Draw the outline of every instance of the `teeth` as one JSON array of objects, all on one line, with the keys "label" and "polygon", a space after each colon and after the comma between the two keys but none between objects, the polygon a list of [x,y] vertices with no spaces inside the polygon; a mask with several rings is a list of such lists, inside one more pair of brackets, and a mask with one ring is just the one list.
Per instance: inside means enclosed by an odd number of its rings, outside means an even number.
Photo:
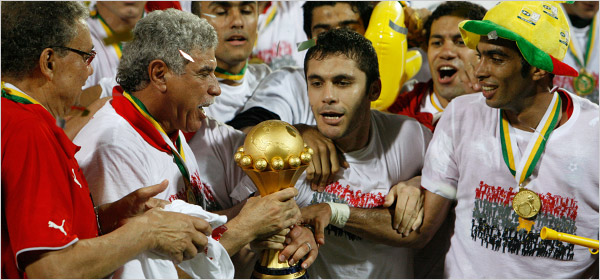
[{"label": "teeth", "polygon": [[483,86],[482,85],[482,89],[485,91],[491,91],[495,89],[495,87]]},{"label": "teeth", "polygon": [[447,66],[443,66],[438,70],[455,70],[453,67]]},{"label": "teeth", "polygon": [[324,116],[325,119],[338,119],[341,117],[339,116]]}]

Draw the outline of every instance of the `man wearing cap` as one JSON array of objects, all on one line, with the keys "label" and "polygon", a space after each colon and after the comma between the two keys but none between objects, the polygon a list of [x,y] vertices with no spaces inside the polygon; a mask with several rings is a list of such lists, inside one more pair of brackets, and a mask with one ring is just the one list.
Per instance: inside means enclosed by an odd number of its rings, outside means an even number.
[{"label": "man wearing cap", "polygon": [[552,87],[553,75],[577,75],[576,71],[562,62],[568,48],[569,28],[564,14],[559,5],[553,2],[519,2],[505,1],[490,10],[482,21],[472,20],[463,21],[459,25],[463,39],[468,47],[476,49],[481,59],[474,72],[482,87],[483,93],[457,97],[449,105],[440,120],[426,155],[421,184],[426,190],[424,223],[420,233],[429,238],[442,221],[452,201],[457,200],[454,230],[449,251],[446,255],[444,278],[576,278],[589,277],[591,272],[597,276],[597,256],[589,253],[587,248],[559,241],[544,240],[540,239],[540,231],[544,227],[567,233],[596,239],[598,234],[598,106],[565,90]]}]

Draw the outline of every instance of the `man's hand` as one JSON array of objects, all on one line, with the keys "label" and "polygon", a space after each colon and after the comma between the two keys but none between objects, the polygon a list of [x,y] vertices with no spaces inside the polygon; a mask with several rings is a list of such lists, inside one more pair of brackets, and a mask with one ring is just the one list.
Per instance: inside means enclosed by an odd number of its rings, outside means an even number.
[{"label": "man's hand", "polygon": [[308,228],[301,226],[294,226],[286,238],[285,242],[287,245],[279,255],[279,261],[281,262],[287,260],[290,265],[293,265],[301,260],[304,256],[308,255],[302,264],[302,268],[308,268],[317,258],[319,251],[313,232]]},{"label": "man's hand", "polygon": [[179,213],[174,212],[164,211],[160,208],[153,208],[142,214],[128,220],[128,226],[133,225],[130,229],[144,231],[144,236],[151,236],[151,242],[149,248],[160,254],[167,256],[176,263],[180,263],[184,260],[188,260],[196,256],[197,253],[203,251],[208,242],[207,236],[210,236],[212,229],[209,223],[202,219]]},{"label": "man's hand", "polygon": [[331,210],[330,206],[326,203],[321,203],[308,206],[301,209],[302,215],[302,222],[305,224],[311,224],[314,228],[314,237],[316,241],[320,246],[325,244],[325,237],[324,230],[329,224],[331,217]]},{"label": "man's hand", "polygon": [[286,239],[286,235],[290,233],[290,228],[286,228],[278,233],[268,237],[259,238],[255,240],[250,243],[250,249],[256,253],[259,253],[264,250],[268,249],[279,250],[283,250],[285,246]]},{"label": "man's hand", "polygon": [[481,91],[481,87],[478,80],[475,76],[475,67],[479,62],[479,58],[473,54],[468,56],[464,56],[461,52],[458,52],[459,60],[462,64],[457,67],[458,71],[458,82],[462,84],[463,88],[466,93],[473,93]]},{"label": "man's hand", "polygon": [[168,187],[168,180],[164,180],[159,184],[141,188],[134,191],[119,200],[112,203],[104,204],[98,207],[98,215],[101,228],[104,234],[108,233],[120,226],[124,224],[127,219],[134,217],[156,207],[161,207],[161,208],[170,203],[171,202],[153,198],[155,196],[163,191]]},{"label": "man's hand", "polygon": [[410,231],[415,230],[420,227],[423,219],[423,199],[424,197],[420,187],[421,176],[417,176],[405,182],[401,182],[391,188],[382,207],[390,207],[395,203],[396,207],[393,216],[393,220],[392,227],[404,237],[409,235]]},{"label": "man's hand", "polygon": [[238,220],[240,224],[244,224],[244,230],[252,232],[254,236],[253,240],[256,238],[261,238],[273,235],[295,224],[297,224],[300,218],[300,211],[293,198],[299,192],[294,188],[287,188],[263,197],[255,197],[249,198],[244,206],[234,220]]},{"label": "man's hand", "polygon": [[332,183],[335,175],[339,171],[341,166],[345,168],[349,167],[348,163],[345,160],[342,153],[338,151],[332,140],[326,137],[314,127],[302,124],[298,124],[294,126],[298,129],[307,145],[313,149],[314,153],[310,164],[306,171],[307,176],[306,177],[311,183],[311,189],[315,191],[322,192],[328,184]]}]

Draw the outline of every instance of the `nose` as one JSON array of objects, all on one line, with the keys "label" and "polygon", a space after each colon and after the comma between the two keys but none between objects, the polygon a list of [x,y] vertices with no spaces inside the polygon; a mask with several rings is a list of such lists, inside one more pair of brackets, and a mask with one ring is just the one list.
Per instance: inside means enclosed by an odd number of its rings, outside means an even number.
[{"label": "nose", "polygon": [[243,28],[244,24],[243,16],[241,11],[240,8],[233,8],[235,9],[231,9],[231,27],[234,28]]},{"label": "nose", "polygon": [[92,75],[94,72],[94,70],[91,62],[88,66],[87,64],[88,77]]},{"label": "nose", "polygon": [[337,103],[338,99],[337,95],[332,85],[330,84],[328,84],[324,87],[323,92],[323,102],[327,104],[332,104]]},{"label": "nose", "polygon": [[221,89],[219,84],[215,76],[214,81],[214,82],[212,82],[209,86],[207,91],[209,95],[214,96],[219,96],[221,93]]},{"label": "nose", "polygon": [[442,46],[442,48],[440,54],[440,58],[450,60],[456,58],[457,58],[456,45],[450,40],[445,40]]},{"label": "nose", "polygon": [[479,81],[483,81],[485,78],[489,77],[489,71],[486,60],[484,57],[481,57],[474,70],[474,75]]}]

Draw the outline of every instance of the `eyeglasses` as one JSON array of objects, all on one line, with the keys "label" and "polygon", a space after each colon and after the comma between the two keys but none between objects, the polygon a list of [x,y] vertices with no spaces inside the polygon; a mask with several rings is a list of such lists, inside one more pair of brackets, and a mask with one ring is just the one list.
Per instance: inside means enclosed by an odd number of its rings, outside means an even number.
[{"label": "eyeglasses", "polygon": [[82,56],[85,61],[87,65],[90,65],[92,61],[96,55],[96,51],[92,50],[88,53],[77,49],[69,48],[71,47],[59,46],[54,46],[49,48],[60,48],[74,52]]}]

